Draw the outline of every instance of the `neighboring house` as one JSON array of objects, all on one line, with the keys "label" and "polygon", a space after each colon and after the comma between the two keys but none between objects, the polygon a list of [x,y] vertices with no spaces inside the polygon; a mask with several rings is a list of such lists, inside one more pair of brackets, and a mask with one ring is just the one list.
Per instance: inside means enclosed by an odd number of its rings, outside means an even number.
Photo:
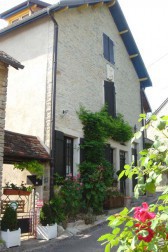
[{"label": "neighboring house", "polygon": [[1,19],[5,19],[8,23],[9,25],[14,23],[20,20],[22,20],[27,17],[40,10],[49,6],[50,6],[50,4],[37,0],[27,0],[29,1],[25,1],[15,7],[14,7],[8,11],[8,10],[4,12],[3,13],[0,17]]},{"label": "neighboring house", "polygon": [[[3,164],[4,146],[4,137],[5,119],[5,111],[7,94],[7,90],[8,74],[8,66],[11,66],[16,69],[21,69],[24,67],[20,63],[13,58],[9,56],[9,55],[2,51],[0,51],[0,198],[2,193],[1,191],[2,183],[2,174],[3,170],[2,168]],[[0,207],[1,209],[1,205]]]},{"label": "neighboring house", "polygon": [[[82,125],[76,113],[82,105],[93,112],[99,111],[106,102],[109,112],[113,117],[117,113],[123,114],[125,119],[134,128],[137,123],[139,114],[151,110],[148,101],[144,106],[143,99],[145,95],[145,88],[152,85],[151,81],[127,23],[118,2],[107,0],[103,1],[95,0],[65,1],[61,0],[56,4],[43,9],[5,28],[0,31],[0,40],[1,48],[19,59],[26,67],[24,73],[18,75],[11,69],[9,73],[9,86],[6,123],[6,129],[25,134],[38,136],[51,150],[51,188],[53,184],[53,173],[58,172],[62,175],[77,174],[80,161],[80,143],[83,136]],[[137,158],[137,153],[143,147],[143,143],[140,139],[131,146],[130,142],[123,144],[110,140],[110,150],[111,160],[116,170],[123,169],[124,163],[130,163],[133,156]],[[127,194],[132,194],[132,184],[127,184]],[[20,12],[19,5],[15,9],[15,13]],[[13,12],[9,9],[8,15]],[[4,12],[0,17],[5,17]],[[132,153],[132,149],[137,151]]]},{"label": "neighboring house", "polygon": [[[158,116],[159,117],[166,115],[168,115],[168,98],[157,108],[159,109],[157,109],[152,113]],[[153,127],[149,126],[147,130],[147,138],[153,141],[155,138],[157,132],[156,131]]]},{"label": "neighboring house", "polygon": [[[148,142],[152,144],[155,139],[155,137],[160,135],[162,138],[162,134],[161,136],[160,131],[158,131],[154,128],[151,126],[149,126],[146,131],[146,135]],[[158,116],[159,117],[166,115],[168,115],[168,97],[153,113],[153,114]],[[165,174],[163,176],[162,182],[161,182],[159,187],[158,188],[158,189],[163,186],[167,185],[168,183],[168,174],[166,171]]]}]

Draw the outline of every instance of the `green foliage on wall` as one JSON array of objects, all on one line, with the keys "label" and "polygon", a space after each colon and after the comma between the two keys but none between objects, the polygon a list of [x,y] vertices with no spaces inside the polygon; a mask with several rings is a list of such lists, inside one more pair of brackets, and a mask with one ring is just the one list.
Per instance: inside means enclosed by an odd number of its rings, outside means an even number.
[{"label": "green foliage on wall", "polygon": [[43,176],[44,172],[44,165],[43,165],[39,162],[36,160],[30,160],[32,161],[19,162],[21,163],[14,164],[14,168],[18,169],[22,171],[26,169],[27,170],[31,173],[37,176],[37,178],[41,178]]},{"label": "green foliage on wall", "polygon": [[78,113],[80,120],[82,121],[84,134],[84,143],[80,146],[84,151],[84,157],[85,161],[80,165],[81,180],[83,184],[83,195],[85,200],[86,208],[92,208],[96,212],[101,212],[103,208],[103,204],[106,192],[107,187],[112,186],[113,176],[113,169],[111,163],[105,159],[105,149],[108,139],[111,138],[116,141],[123,142],[130,140],[133,134],[131,126],[128,123],[124,122],[123,117],[120,115],[113,119],[108,113],[105,106],[102,108],[100,112],[96,112],[94,113],[86,110],[85,108],[81,107]]},{"label": "green foliage on wall", "polygon": [[[133,133],[132,128],[129,124],[128,122],[124,121],[124,117],[120,114],[119,114],[114,118],[109,115],[107,111],[106,106],[105,106],[100,110],[102,111],[96,112],[94,113],[86,110],[85,108],[81,107],[79,112],[78,115],[84,126],[83,129],[87,134],[85,135],[89,138],[87,139],[93,140],[92,144],[94,144],[94,139],[97,139],[97,137],[103,139],[101,140],[106,139],[106,140],[110,138],[118,142],[125,142],[129,141],[133,137]],[[96,128],[98,130],[95,130],[95,126]]]}]

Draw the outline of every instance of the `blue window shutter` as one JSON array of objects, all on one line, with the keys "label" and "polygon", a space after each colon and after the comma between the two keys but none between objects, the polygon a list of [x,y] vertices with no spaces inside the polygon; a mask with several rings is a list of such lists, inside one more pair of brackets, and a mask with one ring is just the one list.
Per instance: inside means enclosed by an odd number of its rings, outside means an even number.
[{"label": "blue window shutter", "polygon": [[110,57],[109,61],[113,64],[115,63],[114,60],[114,45],[113,41],[109,39],[109,51]]},{"label": "blue window shutter", "polygon": [[104,54],[104,58],[109,61],[110,57],[109,59],[109,39],[107,35],[103,34],[103,42]]}]

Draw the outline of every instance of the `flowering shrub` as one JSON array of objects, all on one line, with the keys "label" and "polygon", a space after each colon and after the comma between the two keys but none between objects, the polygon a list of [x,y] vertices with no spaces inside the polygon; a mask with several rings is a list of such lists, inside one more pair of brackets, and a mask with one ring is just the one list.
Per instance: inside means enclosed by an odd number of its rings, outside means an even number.
[{"label": "flowering shrub", "polygon": [[83,185],[81,181],[80,182],[80,177],[79,173],[77,176],[72,176],[72,174],[70,174],[65,178],[60,177],[57,173],[55,183],[56,185],[58,180],[58,184],[61,185],[60,191],[59,192],[59,196],[63,199],[64,203],[63,206],[63,210],[66,216],[68,216],[75,217],[75,216],[79,211],[81,207],[82,197]]},{"label": "flowering shrub", "polygon": [[[152,252],[168,252],[168,186],[159,197],[156,203],[148,206],[149,205],[143,201],[142,205],[131,209],[130,211],[125,207],[123,211],[108,218],[110,227],[112,228],[112,233],[106,234],[100,237],[99,241],[104,241],[103,244],[106,244],[105,252],[110,252],[112,247],[117,246],[117,252],[123,251],[128,252],[134,251],[137,252],[145,251]],[[164,116],[160,118],[152,114],[148,124],[140,129],[140,131],[135,134],[134,138],[139,138],[142,134],[143,130],[150,126],[155,130],[155,139],[153,145],[148,149],[141,151],[140,165],[136,167],[125,164],[124,171],[120,172],[119,179],[126,175],[130,180],[136,174],[138,181],[134,194],[137,199],[140,193],[144,193],[146,192],[155,193],[157,185],[162,181],[162,174],[168,170],[168,116]],[[141,114],[139,121],[146,119],[145,115]],[[145,175],[146,180],[143,179]]]}]

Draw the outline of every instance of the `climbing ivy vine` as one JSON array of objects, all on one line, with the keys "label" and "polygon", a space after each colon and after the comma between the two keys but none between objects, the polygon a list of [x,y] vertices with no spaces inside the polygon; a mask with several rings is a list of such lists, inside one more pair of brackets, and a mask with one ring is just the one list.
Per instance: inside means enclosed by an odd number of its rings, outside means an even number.
[{"label": "climbing ivy vine", "polygon": [[96,212],[101,212],[102,210],[107,187],[112,186],[113,174],[113,169],[111,163],[105,159],[105,148],[109,138],[113,139],[120,142],[126,142],[132,138],[132,129],[130,125],[124,121],[123,116],[120,115],[113,119],[108,113],[106,107],[104,107],[98,112],[93,113],[82,107],[78,113],[80,119],[83,125],[84,137],[84,142],[81,146],[84,152],[84,163],[80,164],[80,168],[81,180],[83,184],[83,191],[85,202],[86,208],[92,208]]}]

